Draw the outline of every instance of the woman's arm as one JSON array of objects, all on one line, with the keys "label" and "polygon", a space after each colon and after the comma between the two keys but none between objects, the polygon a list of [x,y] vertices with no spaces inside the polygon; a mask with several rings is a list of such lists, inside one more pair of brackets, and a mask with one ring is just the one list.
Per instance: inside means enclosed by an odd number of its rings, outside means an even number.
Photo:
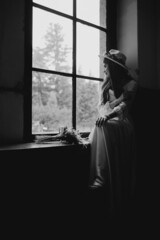
[{"label": "woman's arm", "polygon": [[137,90],[138,84],[136,80],[131,80],[131,81],[127,83],[124,87],[124,94],[123,92],[124,97],[123,101],[126,103],[128,110],[131,106],[133,101]]},{"label": "woman's arm", "polygon": [[122,116],[122,115],[125,110],[126,106],[125,102],[122,101],[120,104],[113,108],[113,110],[109,113],[102,117],[99,117],[96,122],[96,126],[97,126],[101,127],[105,122],[113,118]]},{"label": "woman's arm", "polygon": [[98,118],[96,122],[96,125],[100,127],[101,125],[102,127],[103,123],[113,118],[123,116],[123,113],[126,111],[128,111],[133,101],[137,87],[137,81],[133,80],[129,81],[124,87],[124,91],[123,92],[120,96],[120,97],[111,101],[109,105],[112,110],[111,112],[107,114],[103,117]]},{"label": "woman's arm", "polygon": [[107,121],[108,120],[112,118],[116,117],[123,113],[125,110],[129,110],[130,107],[133,101],[137,88],[137,81],[133,80],[129,81],[124,87],[124,91],[119,98],[115,99],[114,101],[110,103],[110,106],[113,107],[113,111],[109,114],[106,117]]},{"label": "woman's arm", "polygon": [[113,119],[111,118],[117,117],[121,115],[122,115],[126,108],[127,107],[125,102],[123,101],[121,102],[115,107],[114,107],[112,112],[105,116],[106,118],[106,120]]},{"label": "woman's arm", "polygon": [[115,98],[115,99],[109,102],[110,108],[113,109],[123,101],[124,97],[123,93],[122,93],[119,98]]}]

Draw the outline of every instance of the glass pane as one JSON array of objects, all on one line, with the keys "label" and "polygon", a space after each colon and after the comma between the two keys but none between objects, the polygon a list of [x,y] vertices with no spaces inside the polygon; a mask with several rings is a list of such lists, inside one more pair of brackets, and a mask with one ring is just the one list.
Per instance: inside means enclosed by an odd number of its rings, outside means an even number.
[{"label": "glass pane", "polygon": [[77,73],[81,75],[85,75],[95,77],[100,77],[100,66],[101,62],[99,56],[101,54],[105,51],[106,41],[106,33],[92,27],[87,26],[83,24],[78,23],[77,26]]},{"label": "glass pane", "polygon": [[98,110],[97,108],[99,100],[99,89],[100,83],[99,81],[95,81],[84,79],[77,79],[77,130],[84,132],[90,132],[93,127],[98,116]]},{"label": "glass pane", "polygon": [[72,123],[72,83],[71,78],[66,77],[57,75],[37,72],[33,72],[32,81],[32,134],[45,133],[53,133],[58,132],[60,127],[64,127],[66,126],[70,128]]},{"label": "glass pane", "polygon": [[41,5],[45,6],[52,9],[57,10],[70,15],[73,15],[73,0],[35,0],[32,2],[34,2]]},{"label": "glass pane", "polygon": [[59,71],[64,72],[72,72],[72,21],[63,17],[35,8],[33,8],[33,67],[39,68]]},{"label": "glass pane", "polygon": [[106,0],[77,0],[77,17],[84,20],[92,23],[103,27],[106,28]]}]

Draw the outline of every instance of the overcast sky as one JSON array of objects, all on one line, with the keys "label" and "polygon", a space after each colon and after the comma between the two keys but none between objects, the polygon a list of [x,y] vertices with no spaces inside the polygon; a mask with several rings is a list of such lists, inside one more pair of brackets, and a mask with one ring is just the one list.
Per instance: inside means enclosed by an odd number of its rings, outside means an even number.
[{"label": "overcast sky", "polygon": [[[77,28],[77,67],[80,67],[84,75],[87,74],[87,75],[91,72],[94,77],[99,77],[99,30],[86,26],[82,24],[78,23]],[[67,19],[38,9],[39,8],[35,8],[33,12],[33,48],[37,46],[43,47],[43,38],[45,34],[50,22],[55,23],[59,23],[63,28],[63,32],[65,44],[70,48],[72,48],[72,20]],[[77,17],[82,18],[98,25],[99,23],[99,0],[77,0]],[[57,10],[62,11],[67,14],[72,15],[73,8],[72,4],[72,0],[34,0],[34,2],[38,3]],[[72,51],[68,61],[71,66],[72,55]]]}]

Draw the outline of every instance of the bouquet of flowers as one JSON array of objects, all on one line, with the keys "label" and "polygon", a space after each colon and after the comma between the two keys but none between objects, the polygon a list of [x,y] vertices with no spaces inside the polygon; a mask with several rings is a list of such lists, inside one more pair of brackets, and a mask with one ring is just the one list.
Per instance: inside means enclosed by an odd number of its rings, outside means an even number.
[{"label": "bouquet of flowers", "polygon": [[85,145],[86,142],[84,138],[82,138],[79,132],[79,131],[76,130],[72,128],[73,129],[68,129],[68,127],[63,127],[65,128],[61,128],[61,130],[59,134],[50,136],[44,135],[40,136],[36,136],[35,142],[38,143],[43,143],[55,141],[61,141],[71,144],[81,144]]}]

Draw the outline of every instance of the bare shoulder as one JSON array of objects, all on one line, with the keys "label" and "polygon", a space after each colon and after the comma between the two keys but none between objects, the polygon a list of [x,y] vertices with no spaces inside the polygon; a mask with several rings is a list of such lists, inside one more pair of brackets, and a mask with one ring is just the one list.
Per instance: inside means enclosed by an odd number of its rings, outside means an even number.
[{"label": "bare shoulder", "polygon": [[128,91],[135,91],[137,87],[138,84],[136,80],[133,79],[131,80],[126,84],[125,83],[124,89]]},{"label": "bare shoulder", "polygon": [[128,91],[135,91],[137,89],[138,83],[138,75],[135,70],[131,69],[128,69],[128,73],[131,78],[131,79],[126,85],[125,83],[124,89]]}]

